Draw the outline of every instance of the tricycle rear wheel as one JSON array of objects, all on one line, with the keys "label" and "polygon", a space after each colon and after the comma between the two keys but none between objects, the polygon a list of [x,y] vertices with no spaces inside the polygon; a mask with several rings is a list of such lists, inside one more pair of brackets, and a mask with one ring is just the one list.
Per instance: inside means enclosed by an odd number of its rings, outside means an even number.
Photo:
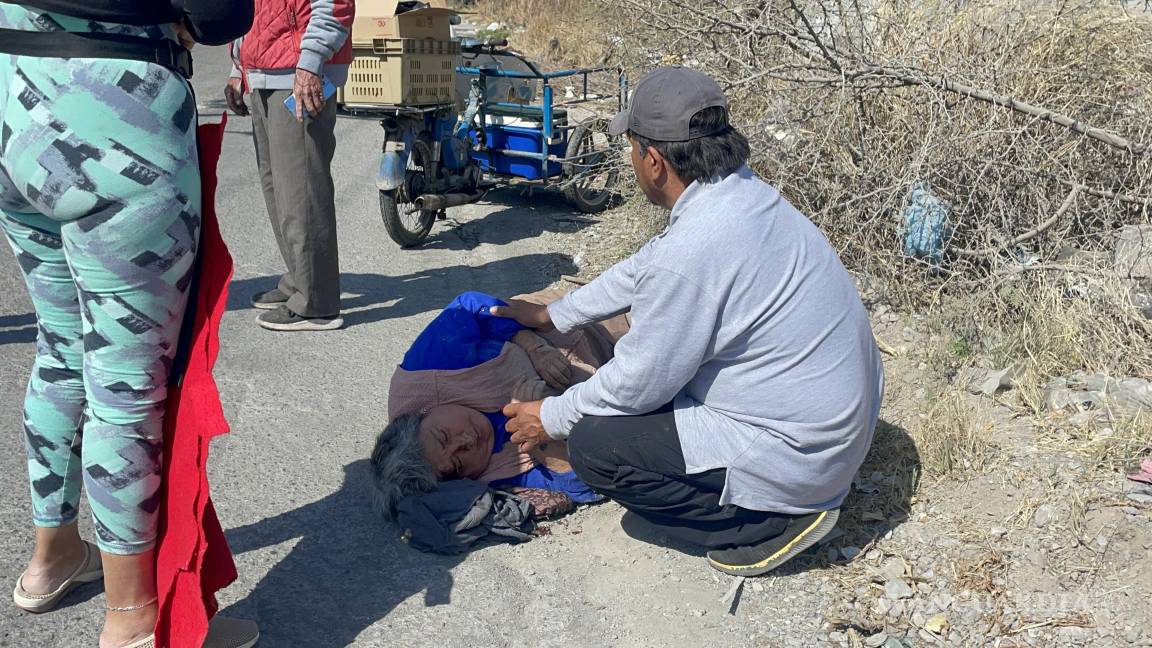
[{"label": "tricycle rear wheel", "polygon": [[598,213],[607,209],[614,196],[613,190],[619,177],[619,148],[614,140],[603,129],[594,129],[585,124],[574,129],[570,137],[565,157],[564,177],[567,184],[565,196],[583,213]]}]

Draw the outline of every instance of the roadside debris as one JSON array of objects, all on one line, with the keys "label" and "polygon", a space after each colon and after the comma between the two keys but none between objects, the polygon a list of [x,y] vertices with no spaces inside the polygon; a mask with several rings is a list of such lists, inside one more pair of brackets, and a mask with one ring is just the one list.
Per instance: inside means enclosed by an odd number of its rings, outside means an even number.
[{"label": "roadside debris", "polygon": [[1146,411],[1152,411],[1152,382],[1139,378],[1116,379],[1103,374],[1087,374],[1077,371],[1070,376],[1057,378],[1049,382],[1044,388],[1044,397],[1047,408],[1051,411],[1058,411],[1070,408],[1081,410],[1100,410],[1116,418],[1132,418]]},{"label": "roadside debris", "polygon": [[1152,484],[1152,458],[1145,458],[1142,461],[1138,469],[1134,472],[1128,475],[1128,479],[1134,481],[1148,484]]},{"label": "roadside debris", "polygon": [[926,259],[936,268],[942,262],[945,242],[951,235],[953,229],[949,221],[950,208],[948,204],[934,195],[922,180],[914,184],[909,196],[909,201],[903,212],[903,251],[906,256]]}]

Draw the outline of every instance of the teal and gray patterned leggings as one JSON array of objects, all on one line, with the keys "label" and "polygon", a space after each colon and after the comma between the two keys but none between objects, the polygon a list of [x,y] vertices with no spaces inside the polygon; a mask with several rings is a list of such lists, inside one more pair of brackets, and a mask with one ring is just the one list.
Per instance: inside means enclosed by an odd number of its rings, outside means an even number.
[{"label": "teal and gray patterned leggings", "polygon": [[[26,395],[24,421],[35,525],[54,528],[76,520],[82,481],[88,496],[101,551],[131,555],[151,549],[155,542],[161,478],[162,428],[166,387],[189,290],[200,225],[200,184],[195,141],[196,107],[185,80],[157,65],[126,61],[42,59],[0,54],[0,222],[23,272],[38,320],[37,353]],[[91,23],[9,4],[0,4],[0,27],[50,31],[116,30],[125,33],[162,37],[161,29]]]}]

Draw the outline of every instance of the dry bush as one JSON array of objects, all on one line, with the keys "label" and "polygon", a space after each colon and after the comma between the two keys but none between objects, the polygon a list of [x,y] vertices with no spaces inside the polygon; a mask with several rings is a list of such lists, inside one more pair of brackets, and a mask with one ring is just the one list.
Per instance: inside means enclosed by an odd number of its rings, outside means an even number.
[{"label": "dry bush", "polygon": [[[887,0],[870,3],[781,1],[765,3],[628,0],[623,4],[652,9],[633,39],[654,42],[660,33],[677,35],[672,51],[656,51],[647,62],[679,61],[705,68],[729,87],[739,120],[756,143],[756,167],[827,232],[847,263],[882,299],[906,307],[934,308],[966,346],[1004,362],[1026,359],[1034,392],[1047,376],[1083,367],[1126,375],[1152,374],[1152,326],[1133,309],[1127,285],[1099,260],[1064,262],[1070,247],[1091,254],[1109,251],[1118,226],[1149,222],[1148,112],[1152,69],[1152,17],[1093,0],[1047,3],[994,0],[950,2]],[[899,228],[910,190],[919,181],[950,206],[951,235],[939,265],[904,256]]]},{"label": "dry bush", "polygon": [[[583,2],[530,0],[476,2],[478,14],[527,28],[512,40],[531,53],[548,57],[552,38],[590,47],[571,63],[620,62],[633,78],[659,64],[684,64],[705,70],[720,81],[732,99],[734,117],[753,142],[755,168],[823,229],[865,288],[866,298],[908,309],[933,310],[961,344],[984,358],[1027,360],[1033,393],[1047,376],[1077,368],[1127,375],[1152,375],[1152,324],[1134,309],[1126,280],[1112,271],[1108,254],[1119,226],[1151,222],[1152,145],[1152,16],[1144,8],[1109,0],[594,0]],[[914,259],[903,254],[902,219],[912,188],[920,183],[949,205],[949,233],[940,260]]]},{"label": "dry bush", "polygon": [[[877,0],[869,4],[847,1],[625,0],[619,4],[637,18],[623,25],[628,41],[645,47],[625,47],[636,70],[671,61],[703,68],[721,81],[733,99],[735,116],[756,143],[756,167],[829,234],[853,268],[879,280],[902,301],[934,296],[922,288],[981,278],[1006,263],[1053,260],[1065,244],[1106,245],[1107,234],[1123,223],[1148,222],[1150,166],[1145,151],[1152,70],[1152,16],[1128,14],[1103,0],[1074,0],[1059,5],[1018,0],[937,1],[931,0]],[[909,190],[920,181],[950,205],[953,229],[942,268],[912,261],[902,255],[898,230]],[[1076,120],[1070,125],[1054,124],[1064,116]],[[1119,193],[1129,199],[1099,197]]]},{"label": "dry bush", "polygon": [[610,38],[609,16],[598,3],[587,0],[482,0],[477,2],[458,3],[460,10],[472,13],[468,18],[482,28],[491,22],[501,23],[507,27],[510,46],[531,55],[536,60],[552,65],[600,66],[611,57],[612,45]]}]

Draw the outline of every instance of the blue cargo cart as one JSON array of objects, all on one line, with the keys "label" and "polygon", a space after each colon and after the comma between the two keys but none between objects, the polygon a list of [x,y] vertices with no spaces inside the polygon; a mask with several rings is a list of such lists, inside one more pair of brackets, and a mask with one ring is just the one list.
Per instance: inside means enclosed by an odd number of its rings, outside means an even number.
[{"label": "blue cargo cart", "polygon": [[[413,247],[425,241],[437,219],[446,217],[446,209],[479,201],[491,188],[523,184],[562,191],[574,206],[584,213],[598,213],[610,206],[623,161],[621,139],[607,136],[607,117],[594,109],[596,104],[609,104],[611,114],[625,106],[628,85],[619,68],[601,67],[545,72],[522,55],[499,43],[464,41],[460,66],[456,67],[457,93],[464,101],[423,105],[340,105],[342,116],[378,119],[386,133],[377,181],[382,219],[391,238],[402,247]],[[610,94],[596,94],[593,88],[611,88]]]}]

